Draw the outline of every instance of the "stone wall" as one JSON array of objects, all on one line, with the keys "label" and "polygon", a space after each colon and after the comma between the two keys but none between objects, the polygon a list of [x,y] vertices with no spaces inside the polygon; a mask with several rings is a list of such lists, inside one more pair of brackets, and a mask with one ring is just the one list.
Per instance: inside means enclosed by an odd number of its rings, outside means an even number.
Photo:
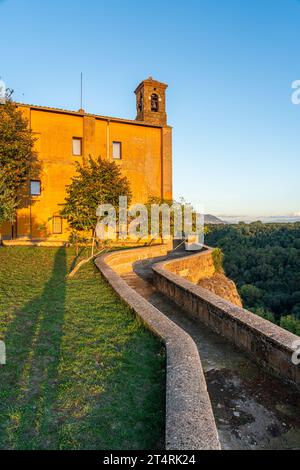
[{"label": "stone wall", "polygon": [[214,260],[213,262],[212,250],[206,248],[201,252],[201,256],[196,255],[192,255],[176,259],[165,263],[165,268],[169,271],[182,277],[196,284],[202,279],[210,277],[215,273]]},{"label": "stone wall", "polygon": [[166,348],[166,422],[165,437],[167,450],[220,450],[220,444],[215,421],[203,371],[197,347],[191,337],[135,291],[121,278],[120,274],[132,271],[134,262],[144,259],[166,255],[168,246],[154,246],[116,252],[103,255],[95,260],[96,265],[112,287],[120,297],[142,320],[152,332],[162,340]]},{"label": "stone wall", "polygon": [[166,245],[156,245],[149,247],[134,248],[110,253],[106,260],[109,265],[116,273],[120,274],[124,274],[132,271],[134,262],[154,257],[158,257],[163,256],[166,254],[169,247]]},{"label": "stone wall", "polygon": [[158,263],[153,267],[155,284],[157,289],[181,306],[195,319],[203,322],[217,332],[230,340],[237,346],[251,355],[253,359],[267,369],[280,376],[285,380],[300,386],[300,367],[292,363],[293,344],[299,337],[258,316],[223,299],[206,289],[191,283],[188,279],[195,278],[194,270],[202,266],[210,266],[210,255],[208,250],[197,254],[188,256],[179,260]]}]

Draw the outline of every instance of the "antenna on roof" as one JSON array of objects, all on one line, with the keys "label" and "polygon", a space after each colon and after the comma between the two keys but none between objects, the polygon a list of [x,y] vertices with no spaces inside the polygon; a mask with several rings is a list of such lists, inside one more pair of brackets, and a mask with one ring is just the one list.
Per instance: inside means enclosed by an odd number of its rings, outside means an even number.
[{"label": "antenna on roof", "polygon": [[81,71],[80,78],[80,110],[83,110],[83,75]]}]

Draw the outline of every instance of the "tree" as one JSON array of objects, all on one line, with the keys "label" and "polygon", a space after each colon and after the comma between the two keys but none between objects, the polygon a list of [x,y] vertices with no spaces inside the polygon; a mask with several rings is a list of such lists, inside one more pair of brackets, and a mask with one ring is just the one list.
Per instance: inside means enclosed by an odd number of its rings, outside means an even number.
[{"label": "tree", "polygon": [[289,331],[299,336],[300,334],[300,320],[299,320],[292,315],[286,315],[288,316],[283,316],[280,320],[280,326]]},{"label": "tree", "polygon": [[[89,231],[92,239],[92,247],[91,254],[88,258],[84,259],[69,273],[69,277],[73,276],[81,266],[97,256],[105,249],[103,248],[94,255],[94,237],[97,220],[96,209],[101,204],[112,204],[116,209],[118,208],[120,196],[126,196],[129,204],[132,196],[129,183],[126,177],[122,176],[119,167],[115,162],[103,159],[99,157],[95,161],[90,155],[88,160],[82,164],[76,163],[77,173],[72,179],[71,183],[66,189],[67,196],[66,196],[64,209],[61,211],[61,215],[67,219],[72,231],[71,238],[78,248],[78,242],[84,240],[89,241],[85,236]],[[117,209],[116,214],[118,215]]]},{"label": "tree", "polygon": [[247,306],[251,307],[259,305],[262,298],[262,292],[260,289],[253,285],[249,284],[244,284],[240,289],[241,297],[242,295],[243,300]]},{"label": "tree", "polygon": [[[9,222],[13,223],[17,207],[17,202],[13,195],[12,191],[6,184],[5,179],[2,175],[2,170],[0,176],[0,226],[4,222],[10,221]],[[0,237],[1,239],[1,234]]]},{"label": "tree", "polygon": [[71,183],[66,189],[67,195],[65,201],[65,206],[61,213],[63,217],[66,217],[71,228],[80,232],[94,231],[97,222],[96,209],[101,204],[111,204],[117,208],[119,204],[119,196],[127,196],[129,204],[131,200],[131,192],[129,183],[126,177],[122,176],[119,168],[115,162],[103,159],[100,157],[94,161],[90,155],[86,163],[81,164],[76,161],[77,173],[72,179]]},{"label": "tree", "polygon": [[38,172],[38,166],[36,156],[33,151],[34,142],[35,140],[31,130],[28,125],[28,122],[17,108],[8,95],[4,104],[0,104],[0,225],[4,222],[14,222],[17,208],[22,204],[22,197],[25,187],[33,171]]}]

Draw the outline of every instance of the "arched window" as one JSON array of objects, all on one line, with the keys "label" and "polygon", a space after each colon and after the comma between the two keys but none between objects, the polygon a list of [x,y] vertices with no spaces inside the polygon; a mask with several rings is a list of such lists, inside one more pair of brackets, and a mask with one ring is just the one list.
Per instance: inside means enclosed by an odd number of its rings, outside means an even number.
[{"label": "arched window", "polygon": [[159,106],[159,99],[157,94],[153,93],[151,96],[151,111],[154,112],[158,112]]}]

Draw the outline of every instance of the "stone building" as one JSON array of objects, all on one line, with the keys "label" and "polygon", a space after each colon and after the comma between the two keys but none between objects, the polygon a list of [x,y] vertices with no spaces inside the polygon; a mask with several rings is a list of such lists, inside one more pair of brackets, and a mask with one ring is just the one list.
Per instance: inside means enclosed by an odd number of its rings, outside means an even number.
[{"label": "stone building", "polygon": [[65,190],[75,172],[75,161],[82,162],[90,155],[95,158],[99,156],[115,161],[120,167],[123,174],[129,179],[133,196],[133,202],[147,202],[150,196],[168,200],[172,198],[172,128],[167,125],[166,104],[165,96],[167,85],[149,78],[138,85],[135,91],[137,112],[136,120],[132,120],[89,114],[82,110],[78,112],[18,103],[19,108],[27,119],[36,139],[35,148],[40,164],[40,170],[36,177],[28,182],[28,191],[22,207],[17,212],[15,225],[6,224],[0,229],[4,240],[67,240],[69,233],[67,221],[61,218],[60,212],[64,204]]}]

